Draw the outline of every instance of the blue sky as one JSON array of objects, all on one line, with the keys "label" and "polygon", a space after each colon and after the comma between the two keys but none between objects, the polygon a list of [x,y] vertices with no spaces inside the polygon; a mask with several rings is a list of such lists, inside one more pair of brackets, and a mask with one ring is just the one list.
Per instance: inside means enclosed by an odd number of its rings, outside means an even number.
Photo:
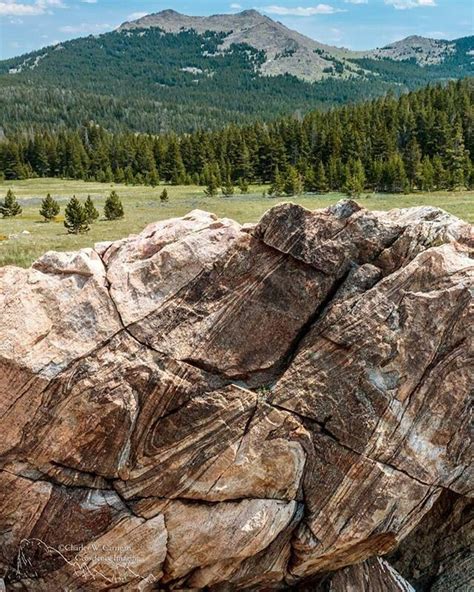
[{"label": "blue sky", "polygon": [[296,30],[325,43],[357,49],[367,49],[381,46],[409,35],[417,34],[439,38],[454,38],[473,34],[474,0],[325,0],[321,2],[302,0],[202,0],[198,3],[185,0],[0,0],[0,57],[5,58],[17,55],[67,39],[110,31],[124,21],[139,17],[144,14],[170,8],[187,14],[202,15],[237,12],[245,9],[254,8]]}]

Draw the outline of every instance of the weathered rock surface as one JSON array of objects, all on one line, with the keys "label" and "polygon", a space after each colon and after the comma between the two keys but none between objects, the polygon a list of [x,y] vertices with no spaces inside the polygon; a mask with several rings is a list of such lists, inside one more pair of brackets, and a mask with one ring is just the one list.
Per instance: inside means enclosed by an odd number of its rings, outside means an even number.
[{"label": "weathered rock surface", "polygon": [[322,577],[322,581],[305,584],[297,587],[298,592],[415,592],[415,590],[391,565],[381,558],[372,558],[362,563],[347,567],[331,574]]},{"label": "weathered rock surface", "polygon": [[417,591],[443,592],[449,590],[456,590],[460,592],[468,592],[474,587],[474,503],[472,499],[465,498],[445,489],[433,507],[390,558],[394,566],[413,583]]},{"label": "weathered rock surface", "polygon": [[[256,226],[242,226],[196,210],[184,218],[153,224],[137,236],[73,253],[47,253],[30,269],[0,268],[0,491],[0,568],[8,590],[153,590],[253,590],[284,589],[313,579],[327,590],[405,590],[432,575],[436,561],[447,565],[438,580],[465,558],[467,537],[460,537],[453,560],[447,548],[426,542],[426,557],[416,547],[435,528],[437,509],[446,497],[458,500],[449,533],[466,528],[464,507],[473,490],[468,408],[473,388],[474,341],[473,337],[474,239],[472,227],[433,207],[372,213],[349,201],[313,213],[291,203],[272,208]],[[396,550],[397,572],[380,557]]]}]

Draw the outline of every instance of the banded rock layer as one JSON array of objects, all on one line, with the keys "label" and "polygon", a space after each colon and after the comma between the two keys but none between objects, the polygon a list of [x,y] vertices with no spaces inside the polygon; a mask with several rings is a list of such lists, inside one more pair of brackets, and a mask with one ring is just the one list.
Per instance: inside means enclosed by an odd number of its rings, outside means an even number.
[{"label": "banded rock layer", "polygon": [[[411,586],[381,557],[397,550],[404,539],[417,531],[442,493],[467,502],[473,491],[467,411],[473,384],[473,227],[433,207],[370,213],[350,200],[313,212],[289,203],[271,208],[257,225],[244,225],[197,210],[182,218],[149,225],[140,235],[73,253],[47,253],[29,269],[0,268],[0,400],[1,434],[0,563],[7,590],[265,590],[307,585],[333,591],[355,589],[412,590]],[[409,542],[397,558],[407,573],[415,543]]]}]

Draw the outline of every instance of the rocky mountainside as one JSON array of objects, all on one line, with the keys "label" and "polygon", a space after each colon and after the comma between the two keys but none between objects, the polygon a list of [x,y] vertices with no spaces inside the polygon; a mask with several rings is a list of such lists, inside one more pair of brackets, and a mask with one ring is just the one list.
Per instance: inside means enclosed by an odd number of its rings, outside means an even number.
[{"label": "rocky mountainside", "polygon": [[[193,30],[202,35],[209,31],[225,34],[220,47],[220,51],[227,51],[233,45],[245,44],[265,53],[265,59],[260,68],[261,74],[269,76],[290,74],[311,82],[327,77],[343,78],[363,75],[363,69],[344,59],[351,56],[349,51],[325,45],[313,40],[254,10],[247,10],[235,15],[215,15],[208,17],[186,16],[171,9],[158,13],[148,15],[136,20],[122,24],[118,31],[133,31],[154,28],[158,28],[167,33],[177,34],[182,31]],[[338,64],[338,68],[333,67]]]},{"label": "rocky mountainside", "polygon": [[446,590],[445,583],[456,581],[457,590],[468,590],[473,564],[469,552],[469,502],[473,489],[468,410],[473,381],[473,340],[474,236],[472,226],[431,207],[371,213],[350,200],[313,212],[289,203],[271,208],[257,225],[242,225],[201,211],[148,226],[140,235],[73,253],[47,253],[29,269],[0,268],[0,390],[1,438],[0,565],[7,590],[256,590],[287,589],[340,592],[411,591],[420,581],[426,590]]},{"label": "rocky mountainside", "polygon": [[195,129],[215,128],[233,122],[264,121],[283,115],[373,98],[393,91],[398,94],[434,82],[474,76],[474,36],[447,42],[418,38],[410,38],[387,48],[366,52],[355,52],[321,44],[251,9],[237,14],[191,17],[167,10],[123,24],[117,31],[68,41],[8,60],[0,61],[0,126],[7,134],[38,126],[56,129],[65,126],[75,128],[90,120],[115,131],[131,130],[152,133],[168,131],[185,132]]},{"label": "rocky mountainside", "polygon": [[412,60],[422,66],[438,64],[442,63],[448,58],[454,54],[456,50],[456,43],[444,40],[440,40],[417,36],[411,36],[381,48],[370,51],[365,55],[380,59],[390,59],[399,61]]}]

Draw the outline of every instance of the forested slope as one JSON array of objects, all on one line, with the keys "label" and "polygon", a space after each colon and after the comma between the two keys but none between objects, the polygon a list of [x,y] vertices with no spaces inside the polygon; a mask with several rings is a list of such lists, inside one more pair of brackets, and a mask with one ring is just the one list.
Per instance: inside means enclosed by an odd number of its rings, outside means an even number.
[{"label": "forested slope", "polygon": [[[225,124],[272,120],[283,115],[301,113],[376,97],[385,94],[390,88],[397,95],[433,81],[446,80],[474,74],[472,59],[467,53],[474,48],[473,37],[453,42],[459,48],[442,63],[423,67],[415,62],[356,57],[344,63],[321,50],[315,49],[333,66],[325,68],[324,79],[312,83],[293,75],[263,76],[259,69],[266,59],[265,53],[248,44],[235,44],[223,51],[226,34],[217,32],[199,34],[192,30],[167,35],[157,27],[145,30],[120,31],[74,40],[0,63],[0,127],[6,134],[39,128],[54,130],[63,128],[76,129],[92,121],[113,132],[132,131],[159,133],[166,131],[187,132],[199,129],[217,129]],[[339,73],[350,63],[354,64],[354,72]]]},{"label": "forested slope", "polygon": [[149,135],[129,133],[113,134],[99,126],[89,124],[76,131],[38,132],[32,135],[16,134],[0,144],[0,171],[8,180],[36,176],[55,176],[90,180],[156,184],[161,180],[177,184],[200,183],[217,187],[234,183],[272,182],[274,194],[291,194],[303,189],[308,191],[345,190],[349,193],[357,193],[364,189],[387,191],[453,189],[473,186],[474,124],[474,79],[468,79],[443,86],[433,86],[396,98],[391,95],[362,104],[333,109],[328,112],[314,111],[303,118],[285,117],[268,124],[260,122],[244,126],[229,125],[221,130],[180,135],[173,134]]}]

